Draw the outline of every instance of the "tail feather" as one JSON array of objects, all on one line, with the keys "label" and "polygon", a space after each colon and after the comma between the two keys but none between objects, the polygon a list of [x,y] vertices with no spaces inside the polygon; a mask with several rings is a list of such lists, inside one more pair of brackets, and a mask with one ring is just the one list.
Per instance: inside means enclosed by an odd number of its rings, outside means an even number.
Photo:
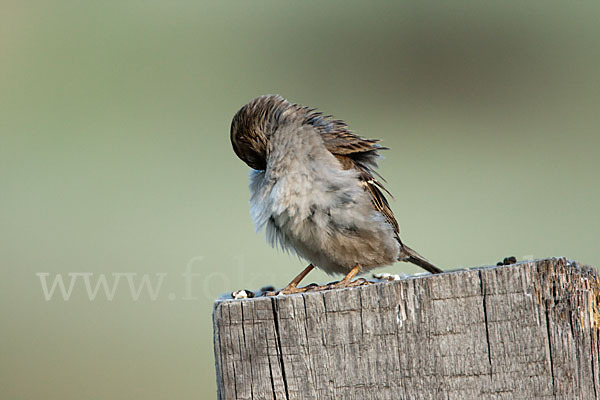
[{"label": "tail feather", "polygon": [[402,243],[401,245],[402,249],[402,254],[399,259],[400,261],[404,261],[412,263],[424,269],[433,274],[442,273],[442,270],[431,263],[415,251]]}]

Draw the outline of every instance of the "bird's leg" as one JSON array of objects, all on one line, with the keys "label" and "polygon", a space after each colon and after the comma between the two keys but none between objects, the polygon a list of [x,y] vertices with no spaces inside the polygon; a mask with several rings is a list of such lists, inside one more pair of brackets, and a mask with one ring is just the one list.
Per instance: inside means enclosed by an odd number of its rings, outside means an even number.
[{"label": "bird's leg", "polygon": [[298,285],[306,275],[314,269],[313,264],[309,264],[306,268],[291,281],[285,288],[281,290],[278,294],[288,294],[305,292],[308,288],[297,288]]},{"label": "bird's leg", "polygon": [[306,268],[291,281],[282,291],[282,292],[286,292],[296,290],[298,285],[306,275],[311,272],[314,268],[313,264],[309,264]]},{"label": "bird's leg", "polygon": [[361,285],[366,281],[363,279],[358,279],[352,282],[352,280],[358,273],[360,269],[360,264],[356,264],[347,274],[342,280],[331,285],[331,288],[338,288],[349,287]]}]

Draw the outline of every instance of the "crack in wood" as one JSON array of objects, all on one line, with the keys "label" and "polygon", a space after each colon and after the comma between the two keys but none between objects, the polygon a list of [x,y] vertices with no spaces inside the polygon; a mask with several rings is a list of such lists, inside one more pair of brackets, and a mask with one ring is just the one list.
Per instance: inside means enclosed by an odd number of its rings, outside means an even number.
[{"label": "crack in wood", "polygon": [[[600,380],[600,375],[595,372],[594,363],[594,359],[596,357],[596,361],[600,366],[600,329],[595,331],[596,339],[596,349],[597,351],[594,358],[593,342],[590,347],[591,351],[591,356],[592,370],[594,378],[594,393],[596,398],[598,398],[597,380]],[[591,342],[594,334],[590,335],[590,340]]]},{"label": "crack in wood", "polygon": [[[251,377],[253,377],[254,376],[253,367],[252,352],[248,350],[248,346],[246,340],[245,324],[244,307],[243,303],[240,304],[241,316],[241,323],[244,345],[244,349],[248,354],[249,363]],[[251,398],[253,399],[254,397],[253,378],[250,382]]]},{"label": "crack in wood", "polygon": [[[234,385],[233,386],[236,399],[238,397],[237,393],[237,389],[238,381],[236,377],[236,366],[234,365],[232,369],[234,381]],[[231,308],[228,308],[229,318],[230,322],[231,320]]]},{"label": "crack in wood", "polygon": [[597,375],[595,371],[594,362],[594,356],[592,339],[593,335],[594,334],[590,335],[590,346],[591,352],[590,357],[592,374],[593,378],[593,382],[594,396],[598,398],[598,395],[596,385],[596,379]]},{"label": "crack in wood", "polygon": [[545,306],[546,324],[547,336],[549,356],[550,366],[550,372],[552,380],[552,389],[554,394],[556,393],[555,380],[554,367],[553,354],[552,347],[553,347],[552,343],[552,339],[550,323],[549,308],[548,304],[550,300],[547,300]]},{"label": "crack in wood", "polygon": [[281,337],[279,328],[279,324],[277,312],[276,298],[271,299],[272,303],[273,317],[276,339],[278,350],[280,365],[285,392],[286,399],[290,400],[289,399],[289,394],[288,385],[285,367],[282,348]]},{"label": "crack in wood", "polygon": [[480,289],[481,291],[484,320],[486,335],[487,350],[488,356],[489,366],[489,370],[490,380],[493,376],[493,368],[491,350],[489,331],[488,314],[487,310],[486,293],[483,282],[482,271],[479,271]]}]

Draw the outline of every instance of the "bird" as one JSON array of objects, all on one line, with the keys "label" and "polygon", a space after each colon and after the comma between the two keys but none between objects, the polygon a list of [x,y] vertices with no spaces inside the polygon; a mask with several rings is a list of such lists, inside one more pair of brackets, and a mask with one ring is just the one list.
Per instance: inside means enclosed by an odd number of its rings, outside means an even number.
[{"label": "bird", "polygon": [[308,266],[277,294],[300,293],[311,287],[297,287],[303,278],[316,267],[331,275],[344,274],[344,278],[326,288],[349,287],[365,283],[364,279],[352,281],[355,276],[397,261],[410,262],[433,274],[444,272],[400,240],[399,227],[385,194],[392,196],[384,185],[385,180],[376,172],[381,151],[390,149],[381,145],[379,139],[369,139],[353,133],[345,122],[311,108],[290,102],[279,95],[263,95],[253,99],[236,112],[231,122],[230,139],[235,154],[250,167],[250,214],[257,231],[265,230],[266,238],[270,245],[295,254],[309,262]]}]

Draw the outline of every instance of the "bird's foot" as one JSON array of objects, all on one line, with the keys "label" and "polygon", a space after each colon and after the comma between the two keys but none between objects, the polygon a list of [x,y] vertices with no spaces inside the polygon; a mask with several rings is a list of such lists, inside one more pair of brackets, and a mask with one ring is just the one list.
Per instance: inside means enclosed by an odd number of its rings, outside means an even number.
[{"label": "bird's foot", "polygon": [[306,268],[291,281],[285,288],[280,291],[276,291],[272,290],[263,292],[265,296],[274,296],[280,294],[288,294],[301,293],[307,291],[309,287],[316,285],[312,284],[302,288],[297,287],[300,282],[308,273],[314,269],[314,266],[310,263]]},{"label": "bird's foot", "polygon": [[360,269],[360,265],[356,264],[343,279],[337,282],[333,282],[325,285],[318,286],[310,290],[320,291],[318,290],[327,290],[332,289],[353,287],[367,284],[371,283],[361,277],[355,280],[352,280],[358,273]]},{"label": "bird's foot", "polygon": [[312,292],[321,291],[335,289],[346,288],[360,286],[371,284],[373,283],[363,278],[359,278],[353,281],[347,280],[343,280],[322,285],[308,286],[306,292]]},{"label": "bird's foot", "polygon": [[353,281],[347,281],[343,280],[329,283],[328,284],[320,285],[313,283],[304,287],[299,288],[297,287],[287,287],[279,291],[272,291],[264,293],[265,296],[272,296],[292,294],[311,292],[315,292],[329,290],[334,289],[347,288],[372,284],[373,283],[363,278],[359,278]]},{"label": "bird's foot", "polygon": [[285,288],[280,291],[269,291],[264,293],[265,296],[271,296],[291,294],[334,289],[360,286],[370,284],[372,283],[363,278],[359,278],[355,280],[352,280],[360,270],[360,265],[354,266],[342,280],[322,285],[311,284],[301,288],[296,287],[303,277],[314,268],[311,264],[300,274]]},{"label": "bird's foot", "polygon": [[354,287],[370,284],[372,283],[363,278],[359,278],[353,281],[349,280],[344,279],[338,282],[336,282],[330,285],[331,290],[332,289]]},{"label": "bird's foot", "polygon": [[270,296],[285,295],[290,294],[303,293],[307,291],[309,291],[318,286],[317,284],[313,283],[304,287],[298,288],[299,287],[293,285],[289,285],[285,288],[279,291],[269,291],[264,293],[265,296]]}]

